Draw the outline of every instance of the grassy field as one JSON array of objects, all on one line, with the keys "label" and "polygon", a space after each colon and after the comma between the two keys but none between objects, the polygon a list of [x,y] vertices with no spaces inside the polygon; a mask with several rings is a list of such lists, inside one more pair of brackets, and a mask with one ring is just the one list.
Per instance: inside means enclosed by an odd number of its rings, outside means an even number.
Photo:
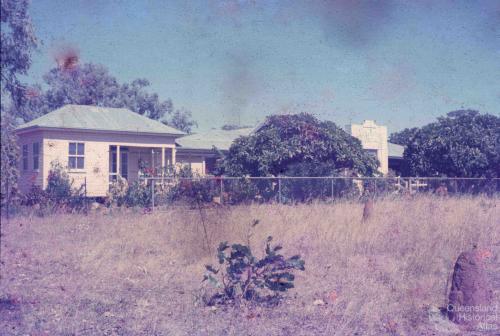
[{"label": "grassy field", "polygon": [[[429,311],[445,305],[448,281],[458,254],[474,244],[487,248],[500,241],[500,208],[498,199],[476,198],[442,198],[420,197],[375,202],[373,218],[361,223],[363,205],[358,203],[294,205],[254,205],[205,209],[202,214],[207,227],[211,252],[207,251],[199,210],[180,208],[148,214],[130,210],[118,210],[94,213],[87,216],[57,215],[46,217],[24,216],[2,222],[0,305],[0,333],[8,335],[437,335],[435,323],[429,317]],[[271,234],[283,247],[284,255],[301,254],[306,262],[306,271],[297,273],[296,284],[279,307],[270,308],[242,305],[238,307],[212,309],[201,302],[201,281],[206,263],[216,263],[214,249],[221,240],[246,243],[251,222],[255,219],[261,220],[250,239],[250,245],[256,254],[262,254],[265,238]],[[325,305],[313,305],[320,298]]]}]

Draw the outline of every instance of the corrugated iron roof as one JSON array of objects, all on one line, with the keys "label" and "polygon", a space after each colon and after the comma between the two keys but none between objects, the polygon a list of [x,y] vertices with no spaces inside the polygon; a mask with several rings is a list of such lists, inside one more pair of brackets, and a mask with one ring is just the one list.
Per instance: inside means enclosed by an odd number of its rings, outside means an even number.
[{"label": "corrugated iron roof", "polygon": [[177,135],[184,135],[185,133],[179,130],[152,119],[146,117],[125,108],[113,108],[84,105],[66,105],[47,114],[22,125],[16,129],[20,130],[32,127],[62,128],[107,131],[114,131],[146,133]]},{"label": "corrugated iron roof", "polygon": [[188,135],[181,138],[176,139],[177,144],[181,146],[181,148],[192,149],[205,149],[209,150],[215,147],[220,150],[228,150],[234,140],[241,136],[246,136],[250,134],[255,128],[241,128],[243,129],[229,130],[223,130],[217,129],[206,132]]}]

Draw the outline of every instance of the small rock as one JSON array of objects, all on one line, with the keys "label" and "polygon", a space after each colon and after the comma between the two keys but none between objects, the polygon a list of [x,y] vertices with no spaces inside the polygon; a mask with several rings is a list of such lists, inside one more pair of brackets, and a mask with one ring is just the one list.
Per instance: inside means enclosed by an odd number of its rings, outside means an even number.
[{"label": "small rock", "polygon": [[363,222],[367,221],[373,216],[374,208],[374,204],[372,199],[367,199],[365,203],[364,204],[362,220]]},{"label": "small rock", "polygon": [[321,299],[316,299],[313,303],[313,305],[317,306],[324,305],[325,305],[325,302]]},{"label": "small rock", "polygon": [[90,209],[93,210],[97,210],[102,206],[97,202],[93,202],[92,204],[91,202]]}]

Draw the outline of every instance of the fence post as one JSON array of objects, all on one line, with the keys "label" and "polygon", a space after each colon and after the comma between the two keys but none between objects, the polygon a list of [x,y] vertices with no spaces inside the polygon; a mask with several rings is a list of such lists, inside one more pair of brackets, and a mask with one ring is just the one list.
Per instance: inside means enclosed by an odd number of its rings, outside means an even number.
[{"label": "fence post", "polygon": [[223,204],[223,196],[224,198],[223,193],[223,176],[221,176],[220,181],[220,203]]},{"label": "fence post", "polygon": [[409,193],[412,194],[412,177],[409,177],[409,183],[408,181],[409,185]]},{"label": "fence post", "polygon": [[278,177],[278,192],[279,196],[278,200],[279,204],[282,204],[282,200],[281,185],[281,179],[279,175]]},{"label": "fence post", "polygon": [[86,209],[85,210],[86,215],[88,215],[89,209],[89,201],[87,195],[87,179],[88,178],[84,177],[84,182],[85,188],[84,190],[85,204]]},{"label": "fence post", "polygon": [[332,202],[333,204],[334,196],[334,180],[332,176],[331,179],[331,192]]},{"label": "fence post", "polygon": [[[6,209],[6,220],[9,221],[10,217],[10,210],[11,196],[11,192],[10,187],[9,180],[7,177],[6,188],[7,192]],[[0,236],[1,234],[1,223],[0,224]],[[1,222],[1,219],[0,221]]]},{"label": "fence post", "polygon": [[154,180],[155,179],[151,178],[151,187],[152,199],[151,197],[152,201],[152,205],[151,212],[155,211],[154,210],[155,204],[154,200],[155,196]]}]

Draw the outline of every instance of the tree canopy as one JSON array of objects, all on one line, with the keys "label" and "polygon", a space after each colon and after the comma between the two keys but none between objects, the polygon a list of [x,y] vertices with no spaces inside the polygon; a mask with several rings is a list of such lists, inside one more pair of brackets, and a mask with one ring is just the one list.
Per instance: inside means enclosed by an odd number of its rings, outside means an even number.
[{"label": "tree canopy", "polygon": [[149,93],[147,89],[151,83],[145,79],[137,79],[129,83],[120,84],[116,78],[109,73],[106,67],[90,63],[80,65],[76,64],[71,66],[59,66],[50,70],[44,77],[44,81],[47,87],[45,91],[39,86],[31,89],[27,106],[19,116],[27,121],[56,109],[67,104],[93,105],[105,107],[124,107],[152,119],[158,120],[189,133],[196,124],[192,119],[191,112],[184,109],[175,110],[172,101],[168,99],[162,101],[156,93]]},{"label": "tree canopy", "polygon": [[437,122],[431,123],[418,129],[407,144],[404,156],[407,161],[408,167],[407,175],[414,176],[437,176],[460,177],[500,177],[500,118],[490,114],[482,114],[474,110],[459,110],[448,113],[445,117],[438,118]]},{"label": "tree canopy", "polygon": [[31,54],[36,45],[36,40],[28,11],[28,0],[1,0],[0,7],[1,26],[0,33],[1,46],[0,50],[1,98],[0,102],[1,126],[1,159],[0,202],[2,206],[10,203],[12,199],[17,193],[17,181],[19,175],[17,165],[19,154],[19,149],[13,132],[16,113],[24,103],[26,87],[18,76],[26,74],[31,64]]},{"label": "tree canopy", "polygon": [[403,146],[407,146],[412,140],[416,133],[417,133],[418,129],[417,127],[412,127],[414,128],[406,128],[401,131],[393,133],[389,136],[389,142],[396,144],[402,145]]},{"label": "tree canopy", "polygon": [[28,10],[29,0],[2,0],[0,4],[1,29],[0,33],[1,45],[0,52],[1,66],[0,64],[2,99],[7,95],[11,100],[11,102],[18,106],[22,105],[24,96],[25,86],[19,79],[19,75],[26,75],[31,63],[31,54],[36,45],[36,40]]},{"label": "tree canopy", "polygon": [[221,130],[229,131],[234,130],[242,129],[246,128],[250,128],[252,126],[245,125],[227,124],[226,124],[221,127]]},{"label": "tree canopy", "polygon": [[360,141],[353,137],[330,121],[321,121],[309,114],[302,113],[291,115],[276,115],[268,117],[264,123],[251,135],[238,138],[233,143],[224,159],[223,164],[224,174],[231,176],[275,176],[297,170],[296,164],[305,164],[301,171],[305,174],[315,174],[314,170],[308,169],[304,172],[304,167],[313,167],[320,164],[322,169],[317,171],[324,175],[336,175],[340,170],[348,169],[357,174],[368,176],[375,174],[377,169],[377,160],[363,151]]}]

